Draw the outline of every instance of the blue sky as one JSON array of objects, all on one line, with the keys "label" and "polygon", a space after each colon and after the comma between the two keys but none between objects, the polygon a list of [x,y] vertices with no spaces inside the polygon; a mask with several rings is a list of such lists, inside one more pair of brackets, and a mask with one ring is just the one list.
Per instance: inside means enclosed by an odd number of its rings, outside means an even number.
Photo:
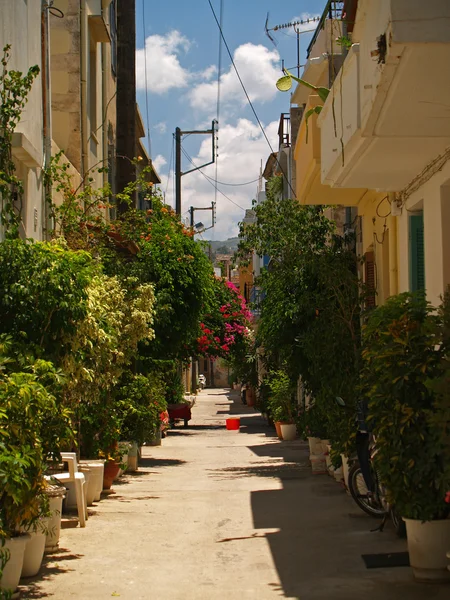
[{"label": "blue sky", "polygon": [[[169,204],[173,204],[173,134],[177,125],[183,130],[209,129],[213,118],[217,117],[217,91],[219,48],[219,31],[207,0],[194,0],[190,3],[182,0],[137,0],[137,74],[138,102],[145,122],[148,108],[152,158],[162,179],[161,187]],[[320,16],[326,0],[286,0],[277,2],[265,0],[223,0],[223,32],[242,79],[273,148],[277,148],[277,132],[280,113],[289,111],[289,95],[277,92],[274,81],[281,75],[281,60],[289,69],[297,64],[297,38],[292,28],[272,32],[276,46],[267,37],[263,28],[269,12],[269,28],[297,19]],[[270,149],[249,106],[232,66],[226,48],[222,45],[222,57],[217,176],[219,182],[239,184],[257,179],[262,161],[263,167],[270,153]],[[217,166],[213,165],[182,178],[182,210],[184,214],[190,206],[210,206],[212,200],[217,200],[217,222],[215,228],[204,234],[206,239],[225,239],[237,234],[239,222],[255,196],[257,183],[240,186],[217,185],[228,198],[217,192],[206,177],[215,178]],[[209,161],[211,150],[211,138],[196,135],[183,138],[183,149],[197,166]],[[313,33],[301,33],[300,38],[301,64],[305,59],[306,49]],[[196,219],[208,224],[209,213],[197,212]],[[219,18],[221,0],[210,0]],[[187,158],[183,156],[183,171],[193,167]],[[304,30],[316,27],[313,23],[300,28]]]}]

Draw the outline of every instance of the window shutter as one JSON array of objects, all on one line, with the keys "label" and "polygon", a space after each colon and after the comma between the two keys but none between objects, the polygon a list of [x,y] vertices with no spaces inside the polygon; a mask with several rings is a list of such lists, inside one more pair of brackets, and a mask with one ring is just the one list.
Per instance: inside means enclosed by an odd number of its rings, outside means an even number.
[{"label": "window shutter", "polygon": [[413,292],[425,289],[424,235],[423,214],[418,215],[414,215],[410,217],[410,287]]},{"label": "window shutter", "polygon": [[372,308],[376,306],[376,302],[375,295],[376,289],[375,266],[374,252],[365,252],[365,281],[367,293],[366,298],[366,308]]}]

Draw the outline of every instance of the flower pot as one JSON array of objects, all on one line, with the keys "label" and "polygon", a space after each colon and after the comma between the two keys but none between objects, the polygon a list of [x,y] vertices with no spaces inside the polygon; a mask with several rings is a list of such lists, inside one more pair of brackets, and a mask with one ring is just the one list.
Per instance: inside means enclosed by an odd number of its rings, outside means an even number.
[{"label": "flower pot", "polygon": [[248,387],[246,390],[246,400],[247,406],[253,407],[255,404],[255,393],[253,388]]},{"label": "flower pot", "polygon": [[134,472],[138,470],[138,454],[139,450],[137,442],[131,442],[130,444],[130,448],[128,454],[128,458],[127,471],[130,472]]},{"label": "flower pot", "polygon": [[3,570],[3,574],[0,583],[0,589],[14,592],[19,583],[22,571],[26,545],[30,537],[29,534],[23,533],[16,537],[6,539],[5,544],[2,548],[0,545],[0,551],[9,551],[10,557]]},{"label": "flower pot", "polygon": [[281,426],[281,422],[277,421],[274,422],[276,433],[279,439],[281,440],[283,439],[282,437]]},{"label": "flower pot", "polygon": [[111,488],[114,480],[118,475],[120,468],[119,463],[114,461],[110,460],[105,463],[104,468],[103,486],[103,490],[107,490]]},{"label": "flower pot", "polygon": [[128,461],[128,454],[124,454],[121,459],[120,462],[121,467],[120,465],[119,471],[115,479],[117,479],[122,476],[127,469]]},{"label": "flower pot", "polygon": [[308,437],[309,448],[310,450],[310,455],[319,455],[323,453],[322,450],[322,446],[321,439],[316,437]]},{"label": "flower pot", "polygon": [[48,553],[53,552],[58,550],[61,525],[62,503],[66,492],[65,488],[61,486],[51,485],[46,488],[45,492],[49,497],[49,508],[51,515],[48,520],[45,547],[45,552]]},{"label": "flower pot", "polygon": [[323,454],[327,454],[328,450],[328,446],[330,445],[330,440],[321,439],[321,444],[322,452]]},{"label": "flower pot", "polygon": [[333,475],[336,481],[339,483],[342,481],[343,477],[343,471],[342,467],[337,467],[339,468],[335,469]]},{"label": "flower pot", "polygon": [[448,563],[446,555],[450,547],[450,519],[423,522],[416,520],[404,518],[406,524],[408,548],[409,552],[410,562],[415,579],[420,582],[437,583],[450,583],[450,571],[447,569]]},{"label": "flower pot", "polygon": [[39,571],[41,567],[45,549],[46,539],[46,534],[49,519],[45,519],[41,526],[40,526],[33,531],[28,530],[27,532],[30,537],[26,544],[21,575],[23,577],[31,577],[36,575]]},{"label": "flower pot", "polygon": [[90,471],[90,475],[88,491],[87,497],[88,499],[88,505],[90,505],[91,498],[95,502],[100,501],[101,497],[101,493],[103,489],[103,484],[104,468],[105,460],[87,460],[80,462],[80,467],[88,467]]},{"label": "flower pot", "polygon": [[79,471],[85,475],[86,484],[85,485],[85,492],[86,502],[87,506],[92,506],[95,500],[96,491],[96,485],[97,485],[94,474],[94,468],[89,465],[84,464],[79,466]]},{"label": "flower pot", "polygon": [[291,441],[295,439],[297,434],[296,425],[295,423],[281,423],[280,427],[281,429],[282,439],[285,441]]}]

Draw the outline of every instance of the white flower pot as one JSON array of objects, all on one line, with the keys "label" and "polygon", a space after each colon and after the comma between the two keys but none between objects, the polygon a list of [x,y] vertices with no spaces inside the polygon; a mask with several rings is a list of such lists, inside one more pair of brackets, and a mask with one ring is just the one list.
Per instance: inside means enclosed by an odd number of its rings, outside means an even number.
[{"label": "white flower pot", "polygon": [[316,437],[308,437],[309,448],[310,450],[310,455],[319,455],[323,453],[322,450],[322,446],[321,439]]},{"label": "white flower pot", "polygon": [[333,475],[336,481],[339,483],[342,481],[343,477],[343,471],[342,467],[337,467],[339,468],[335,469]]},{"label": "white flower pot", "polygon": [[88,464],[83,464],[79,466],[79,470],[85,475],[86,484],[85,482],[85,492],[86,502],[87,506],[92,506],[95,501],[95,498],[97,490],[97,483],[95,479],[94,471],[95,467]]},{"label": "white flower pot", "polygon": [[26,545],[30,537],[27,533],[23,533],[16,537],[7,539],[4,546],[0,546],[0,551],[9,551],[10,557],[3,570],[3,575],[0,581],[0,589],[14,592],[19,583],[22,571]]},{"label": "white flower pot", "polygon": [[45,553],[53,552],[58,550],[59,541],[60,535],[61,523],[62,503],[64,494],[57,496],[51,496],[49,499],[49,510],[52,512],[48,522],[48,530],[46,535],[45,548]]},{"label": "white flower pot", "polygon": [[450,583],[450,571],[447,569],[448,563],[446,555],[450,547],[450,519],[423,522],[416,520],[404,518],[406,525],[408,546],[410,561],[415,579],[419,582]]},{"label": "white flower pot", "polygon": [[327,440],[321,439],[321,451],[324,455],[325,454],[328,452],[328,448],[330,444],[330,440]]},{"label": "white flower pot", "polygon": [[137,442],[133,442],[130,444],[130,448],[128,453],[128,457],[127,472],[134,472],[138,470],[138,452],[139,450]]},{"label": "white flower pot", "polygon": [[281,423],[281,427],[282,439],[285,441],[290,441],[295,440],[296,436],[296,426],[295,424],[285,423]]},{"label": "white flower pot", "polygon": [[26,544],[23,563],[22,573],[21,577],[31,577],[36,575],[39,571],[41,567],[46,543],[46,530],[48,526],[48,520],[46,520],[44,527],[39,528],[35,531],[28,531],[30,538]]},{"label": "white flower pot", "polygon": [[100,501],[103,488],[104,464],[104,460],[87,460],[85,461],[81,461],[79,465],[89,467],[90,473],[89,489],[93,489],[93,501],[96,502]]}]

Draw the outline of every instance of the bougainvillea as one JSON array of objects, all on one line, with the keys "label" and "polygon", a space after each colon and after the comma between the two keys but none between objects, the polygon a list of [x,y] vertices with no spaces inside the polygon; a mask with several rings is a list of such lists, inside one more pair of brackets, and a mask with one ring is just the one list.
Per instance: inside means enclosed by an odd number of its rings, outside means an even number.
[{"label": "bougainvillea", "polygon": [[241,348],[249,334],[251,315],[243,298],[234,284],[217,278],[214,283],[214,299],[212,305],[204,316],[200,324],[201,334],[197,341],[197,353],[204,356],[208,356],[213,358],[220,357],[228,358],[232,354]]}]

